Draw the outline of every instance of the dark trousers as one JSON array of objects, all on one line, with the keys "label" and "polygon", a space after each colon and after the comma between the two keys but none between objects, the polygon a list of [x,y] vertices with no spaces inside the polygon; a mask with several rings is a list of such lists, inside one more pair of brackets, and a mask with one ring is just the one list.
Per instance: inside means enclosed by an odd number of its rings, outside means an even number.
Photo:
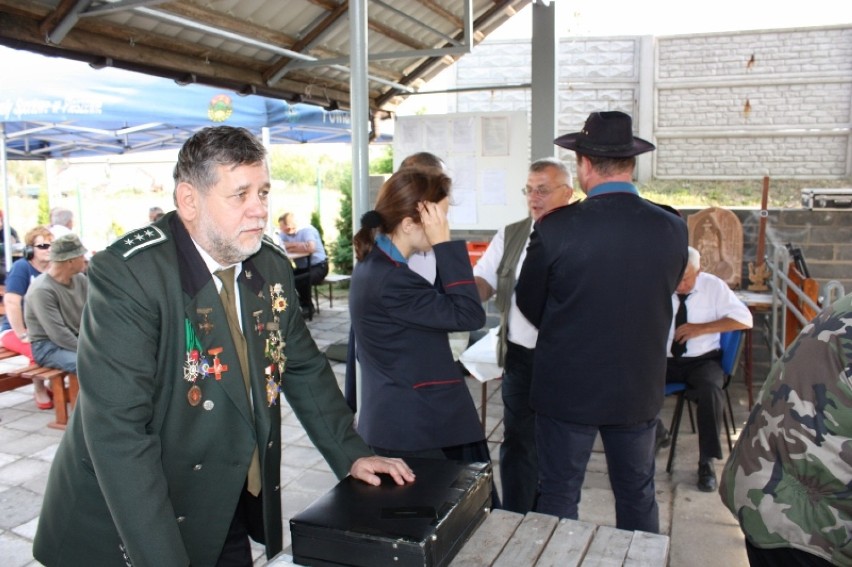
[{"label": "dark trousers", "polygon": [[570,519],[577,519],[581,492],[587,466],[596,437],[599,432],[603,442],[611,485],[615,499],[617,529],[638,530],[659,533],[659,513],[655,495],[655,442],[656,418],[643,423],[617,426],[599,426],[575,424],[540,415],[536,417],[536,439],[539,463],[539,497],[535,511]]},{"label": "dark trousers", "polygon": [[294,271],[295,281],[295,285],[301,307],[313,310],[313,304],[311,296],[311,285],[321,283],[329,272],[328,262],[324,261],[304,268],[296,268]]},{"label": "dark trousers", "polygon": [[699,446],[699,463],[707,463],[713,458],[722,459],[722,451],[720,436],[724,407],[724,393],[722,389],[724,382],[724,375],[721,365],[721,354],[717,351],[697,357],[669,358],[667,363],[666,382],[685,382],[688,387],[685,396],[697,403],[697,427]]},{"label": "dark trousers", "polygon": [[222,551],[215,567],[251,567],[253,563],[249,537],[260,543],[265,543],[263,524],[262,502],[260,495],[256,497],[250,494],[244,487],[236,508]]},{"label": "dark trousers", "polygon": [[502,504],[504,509],[524,514],[534,509],[538,488],[538,460],[535,442],[535,414],[530,405],[530,386],[533,369],[534,350],[509,342],[507,346],[506,358],[501,390],[504,407],[504,428],[503,441],[500,447],[500,467],[502,490]]},{"label": "dark trousers", "polygon": [[799,550],[792,548],[784,548],[764,549],[755,547],[746,539],[746,548],[750,566],[753,567],[830,567],[832,563],[818,556]]}]

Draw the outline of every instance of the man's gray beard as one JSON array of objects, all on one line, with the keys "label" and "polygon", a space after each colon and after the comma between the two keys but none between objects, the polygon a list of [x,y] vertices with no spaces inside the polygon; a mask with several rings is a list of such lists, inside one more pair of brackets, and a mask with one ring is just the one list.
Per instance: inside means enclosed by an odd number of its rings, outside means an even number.
[{"label": "man's gray beard", "polygon": [[[226,242],[211,234],[211,243],[216,253],[220,258],[216,260],[219,261],[225,266],[235,264],[245,260],[258,252],[262,244],[262,238],[258,240],[257,244],[249,250],[242,249],[231,242]],[[211,252],[211,256],[215,256]]]}]

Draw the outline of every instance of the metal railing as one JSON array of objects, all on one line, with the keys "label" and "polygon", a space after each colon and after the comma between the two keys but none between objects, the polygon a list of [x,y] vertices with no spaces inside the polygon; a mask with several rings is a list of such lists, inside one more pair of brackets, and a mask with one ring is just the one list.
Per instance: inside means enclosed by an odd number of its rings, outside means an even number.
[{"label": "metal railing", "polygon": [[[788,321],[787,315],[791,314],[803,326],[808,324],[810,320],[799,305],[810,309],[817,313],[821,311],[823,307],[829,305],[841,297],[845,295],[844,286],[835,279],[825,283],[817,303],[795,282],[790,279],[787,274],[790,261],[790,253],[785,247],[779,246],[775,248],[773,261],[769,262],[767,257],[767,264],[771,272],[771,278],[770,289],[772,293],[772,303],[771,334],[769,341],[771,360],[771,366],[781,357],[786,349],[785,338],[787,333]],[[788,297],[791,293],[802,302],[798,304]]]}]

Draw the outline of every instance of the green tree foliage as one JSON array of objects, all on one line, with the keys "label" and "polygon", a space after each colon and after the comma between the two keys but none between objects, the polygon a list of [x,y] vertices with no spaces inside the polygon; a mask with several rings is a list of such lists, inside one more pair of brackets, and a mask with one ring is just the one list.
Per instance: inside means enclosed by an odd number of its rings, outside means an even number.
[{"label": "green tree foliage", "polygon": [[[338,187],[341,193],[340,204],[340,212],[335,224],[338,231],[338,236],[335,242],[331,244],[329,255],[337,273],[346,274],[351,274],[354,264],[353,246],[352,191],[352,172],[350,164],[343,164],[336,168],[328,170],[326,174],[327,186],[332,187]],[[382,154],[370,161],[369,170],[370,174],[387,174],[392,173],[393,163],[393,148],[389,145],[384,147]]]},{"label": "green tree foliage", "polygon": [[36,162],[20,160],[12,160],[7,163],[8,173],[13,183],[20,188],[32,185],[37,185],[43,188],[46,186],[46,179],[44,162]]},{"label": "green tree foliage", "polygon": [[47,191],[43,190],[39,194],[38,203],[37,225],[50,226],[50,206]]},{"label": "green tree foliage", "polygon": [[324,244],[324,232],[321,223],[320,215],[318,211],[315,210],[311,212],[310,223],[318,232],[320,237]]},{"label": "green tree foliage", "polygon": [[369,174],[389,174],[393,172],[393,150],[392,145],[389,144],[384,146],[383,154],[371,160],[369,166]]},{"label": "green tree foliage", "polygon": [[270,156],[270,174],[273,179],[282,180],[288,183],[298,185],[313,185],[316,181],[316,175],[317,169],[316,160],[311,160],[303,156],[295,155],[289,155],[281,148],[274,148]]},{"label": "green tree foliage", "polygon": [[338,236],[335,242],[331,244],[329,256],[335,268],[335,272],[341,274],[351,274],[354,265],[353,260],[353,250],[352,241],[353,237],[352,222],[352,190],[351,167],[347,165],[340,168],[340,174],[335,176],[335,183],[341,193],[339,218],[334,222],[338,232]]}]

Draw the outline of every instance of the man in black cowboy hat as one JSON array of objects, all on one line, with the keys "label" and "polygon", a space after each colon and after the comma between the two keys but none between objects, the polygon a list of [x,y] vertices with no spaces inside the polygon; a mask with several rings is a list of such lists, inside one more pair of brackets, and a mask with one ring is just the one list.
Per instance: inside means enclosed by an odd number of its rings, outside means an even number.
[{"label": "man in black cowboy hat", "polygon": [[579,203],[556,209],[537,222],[516,289],[517,303],[522,313],[539,329],[530,401],[537,415],[536,438],[539,456],[539,512],[576,519],[585,471],[596,435],[600,434],[604,445],[612,489],[615,495],[617,528],[658,532],[659,522],[654,483],[655,426],[664,391],[667,335],[672,318],[671,297],[683,273],[687,258],[687,228],[682,219],[640,197],[632,181],[636,155],[656,149],[652,143],[633,136],[631,116],[620,112],[595,112],[589,116],[582,131],[557,137],[555,144],[576,152],[578,183],[587,197]]}]

